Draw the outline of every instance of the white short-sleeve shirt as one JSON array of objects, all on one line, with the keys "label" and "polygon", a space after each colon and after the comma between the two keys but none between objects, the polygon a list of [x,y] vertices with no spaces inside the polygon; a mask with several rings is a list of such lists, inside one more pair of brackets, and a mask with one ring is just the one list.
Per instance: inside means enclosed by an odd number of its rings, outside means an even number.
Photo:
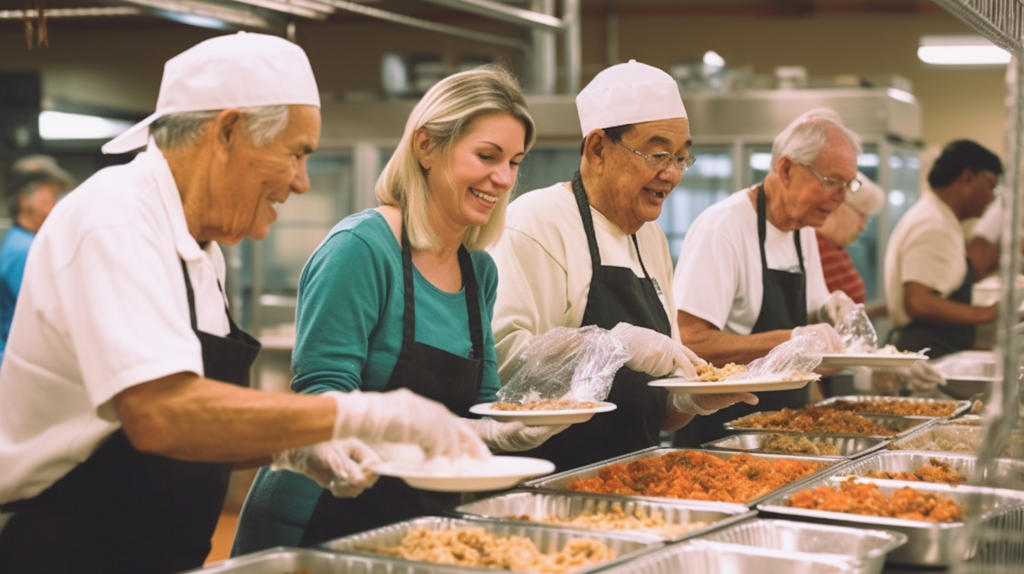
[{"label": "white short-sleeve shirt", "polygon": [[893,230],[887,246],[884,265],[886,298],[890,320],[894,327],[901,327],[911,322],[904,305],[903,284],[909,282],[920,283],[947,297],[963,283],[967,272],[965,240],[960,222],[950,207],[932,192],[926,192],[900,219]]},{"label": "white short-sleeve shirt", "polygon": [[156,146],[151,143],[148,151],[138,155],[130,164],[108,168],[96,173],[57,205],[33,241],[0,375],[0,503],[34,497],[87,458],[120,425],[110,401],[118,393],[134,385],[183,371],[203,375],[201,345],[191,327],[181,260],[186,262],[195,294],[198,329],[221,337],[229,332],[224,298],[218,284],[224,280],[224,258],[215,242],[202,247],[189,235],[180,196],[169,168]]},{"label": "white short-sleeve shirt", "polygon": [[[673,294],[678,309],[707,321],[724,332],[742,335],[750,334],[761,311],[763,292],[762,272],[756,210],[747,193],[744,189],[711,206],[699,215],[686,233],[675,271]],[[806,280],[806,297],[808,314],[813,313],[823,305],[828,293],[825,283],[814,228],[806,227],[799,230]],[[769,269],[799,271],[799,262],[792,231],[783,232],[766,221],[765,253]]]}]

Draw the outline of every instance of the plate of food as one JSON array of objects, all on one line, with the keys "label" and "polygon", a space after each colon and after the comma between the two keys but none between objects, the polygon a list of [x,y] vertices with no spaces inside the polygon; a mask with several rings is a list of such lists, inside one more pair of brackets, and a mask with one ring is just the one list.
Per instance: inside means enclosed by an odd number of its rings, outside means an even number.
[{"label": "plate of food", "polygon": [[492,456],[486,459],[437,457],[426,460],[395,460],[382,462],[374,466],[373,471],[380,475],[400,478],[415,489],[445,492],[473,492],[497,490],[510,488],[529,478],[533,478],[552,473],[556,468],[552,462],[542,459],[517,456]]},{"label": "plate of food", "polygon": [[558,400],[543,400],[520,404],[505,402],[484,403],[475,405],[469,409],[471,413],[489,417],[500,422],[509,422],[518,421],[530,426],[574,424],[588,421],[595,414],[613,411],[617,408],[615,404],[608,402],[585,402],[560,399]]},{"label": "plate of food", "polygon": [[649,381],[648,386],[665,388],[671,392],[691,394],[713,394],[747,392],[764,392],[789,390],[801,388],[810,382],[819,380],[821,376],[815,373],[794,372],[743,378],[729,378],[719,381],[688,380],[681,378],[668,378]]}]

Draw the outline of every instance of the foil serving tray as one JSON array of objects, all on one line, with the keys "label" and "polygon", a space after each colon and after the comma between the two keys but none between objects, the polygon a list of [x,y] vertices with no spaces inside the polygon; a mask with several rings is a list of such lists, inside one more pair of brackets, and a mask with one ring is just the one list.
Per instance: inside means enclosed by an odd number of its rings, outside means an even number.
[{"label": "foil serving tray", "polygon": [[[937,404],[946,405],[953,408],[950,414],[937,416],[893,414],[883,412],[871,413],[856,412],[855,414],[874,415],[905,416],[911,418],[931,419],[936,418],[943,419],[954,418],[968,412],[972,405],[971,401],[963,400],[953,400],[929,398],[907,397],[863,395],[849,395],[832,397],[811,405],[820,408],[829,408],[840,402],[855,403],[873,403],[877,401],[881,401],[910,406],[917,405],[933,405]],[[842,409],[846,412],[855,412],[849,410]]]},{"label": "foil serving tray", "polygon": [[[835,446],[839,451],[841,455],[810,455],[814,456],[823,456],[840,459],[849,459],[862,457],[885,447],[890,439],[878,437],[859,435],[835,434],[799,434],[814,442],[821,441]],[[778,454],[787,454],[763,450],[762,444],[772,432],[758,431],[756,432],[745,432],[732,435],[703,444],[701,448],[755,453]],[[791,435],[794,433],[779,433]]]}]

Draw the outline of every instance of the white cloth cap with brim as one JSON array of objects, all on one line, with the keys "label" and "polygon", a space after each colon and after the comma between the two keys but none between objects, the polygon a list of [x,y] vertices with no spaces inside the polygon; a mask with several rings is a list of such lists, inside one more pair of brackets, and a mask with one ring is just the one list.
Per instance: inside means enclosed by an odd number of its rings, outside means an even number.
[{"label": "white cloth cap with brim", "polygon": [[265,34],[241,32],[232,35],[220,36],[203,41],[166,62],[158,96],[156,111],[103,146],[102,151],[107,154],[125,153],[147,146],[149,125],[158,118],[175,113],[277,105],[311,105],[320,107],[319,91],[307,56],[299,46],[285,39]]},{"label": "white cloth cap with brim", "polygon": [[661,120],[687,117],[677,82],[668,73],[649,65],[630,60],[626,63],[614,65],[600,72],[575,98],[582,131],[584,137],[593,130]]}]

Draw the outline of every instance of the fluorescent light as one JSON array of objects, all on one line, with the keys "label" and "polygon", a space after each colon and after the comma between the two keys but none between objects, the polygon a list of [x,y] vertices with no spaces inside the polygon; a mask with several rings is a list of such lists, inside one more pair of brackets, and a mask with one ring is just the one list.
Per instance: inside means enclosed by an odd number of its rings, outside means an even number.
[{"label": "fluorescent light", "polygon": [[703,63],[707,66],[715,68],[720,68],[725,66],[725,60],[720,55],[713,51],[707,51],[703,56]]},{"label": "fluorescent light", "polygon": [[50,140],[74,140],[107,139],[115,137],[134,124],[130,121],[79,114],[51,111],[42,111],[39,116],[39,128],[41,139]]},{"label": "fluorescent light", "polygon": [[1010,61],[1010,53],[997,46],[980,36],[921,36],[918,52],[919,59],[927,64],[963,66],[1004,65]]}]

